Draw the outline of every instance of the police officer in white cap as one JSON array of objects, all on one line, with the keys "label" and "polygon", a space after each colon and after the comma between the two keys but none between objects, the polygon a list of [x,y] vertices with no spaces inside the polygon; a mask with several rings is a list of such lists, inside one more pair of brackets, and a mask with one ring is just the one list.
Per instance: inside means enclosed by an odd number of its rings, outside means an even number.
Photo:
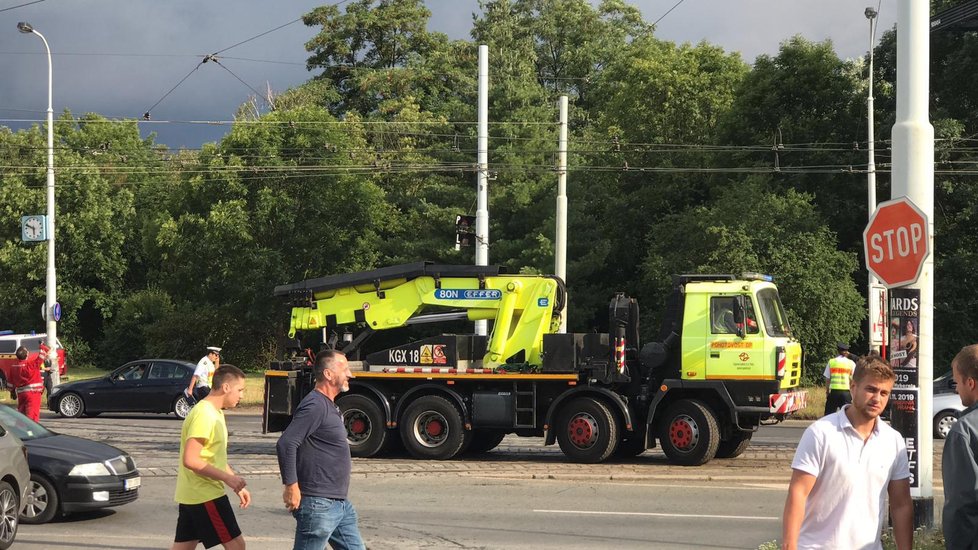
[{"label": "police officer in white cap", "polygon": [[210,390],[214,372],[220,365],[220,353],[222,348],[210,346],[205,349],[207,349],[207,354],[198,362],[188,388],[185,393],[193,404],[207,396]]}]

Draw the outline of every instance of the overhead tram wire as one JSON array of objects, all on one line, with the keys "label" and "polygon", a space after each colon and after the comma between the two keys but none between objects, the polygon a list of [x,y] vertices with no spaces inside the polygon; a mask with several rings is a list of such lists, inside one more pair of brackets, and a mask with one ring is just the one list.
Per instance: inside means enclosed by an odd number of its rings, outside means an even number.
[{"label": "overhead tram wire", "polygon": [[[217,55],[221,53],[246,43],[293,24],[302,20],[301,17],[264,32],[207,55],[205,55],[195,68],[182,79],[162,97],[149,109],[144,113],[143,117],[146,121],[150,119],[152,109],[159,105],[160,103],[203,64],[210,60],[217,62]],[[338,6],[350,0],[343,0],[333,5]],[[233,72],[224,67],[230,73],[240,80]],[[250,87],[245,83],[246,86]]]},{"label": "overhead tram wire", "polygon": [[169,95],[195,72],[199,69],[199,67],[205,63],[206,59],[200,61],[195,67],[167,92],[155,103],[150,108],[146,110],[143,116],[143,119],[150,120],[152,110],[157,106]]},{"label": "overhead tram wire", "polygon": [[10,11],[11,10],[31,5],[43,2],[46,0],[35,0],[30,2],[29,2],[9,7],[0,9],[0,12]]},{"label": "overhead tram wire", "polygon": [[262,98],[274,111],[274,105],[270,98],[264,96],[223,64],[215,57],[213,55],[205,57],[205,61],[208,59],[222,68],[230,74],[236,79],[253,92],[254,92],[256,96]]},{"label": "overhead tram wire", "polygon": [[680,0],[653,23],[653,28],[663,19],[684,2],[686,0]]}]

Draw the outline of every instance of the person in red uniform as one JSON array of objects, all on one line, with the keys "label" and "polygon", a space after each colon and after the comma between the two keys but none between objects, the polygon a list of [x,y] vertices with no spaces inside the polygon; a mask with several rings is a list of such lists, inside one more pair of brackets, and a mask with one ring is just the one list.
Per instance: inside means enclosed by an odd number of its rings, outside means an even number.
[{"label": "person in red uniform", "polygon": [[48,354],[49,348],[42,343],[38,354],[33,360],[27,361],[29,353],[25,347],[21,346],[16,351],[17,362],[12,369],[12,378],[17,396],[18,406],[18,411],[38,423],[41,401],[41,397],[44,387],[42,374],[43,364]]}]

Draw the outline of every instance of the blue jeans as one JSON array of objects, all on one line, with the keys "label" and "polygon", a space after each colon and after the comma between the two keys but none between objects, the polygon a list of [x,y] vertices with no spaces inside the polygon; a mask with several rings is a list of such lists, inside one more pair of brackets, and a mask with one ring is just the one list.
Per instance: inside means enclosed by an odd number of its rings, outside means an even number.
[{"label": "blue jeans", "polygon": [[366,550],[358,528],[358,516],[352,504],[347,500],[340,500],[302,495],[299,508],[292,513],[297,522],[295,539],[293,550],[324,550],[328,541],[334,550]]}]

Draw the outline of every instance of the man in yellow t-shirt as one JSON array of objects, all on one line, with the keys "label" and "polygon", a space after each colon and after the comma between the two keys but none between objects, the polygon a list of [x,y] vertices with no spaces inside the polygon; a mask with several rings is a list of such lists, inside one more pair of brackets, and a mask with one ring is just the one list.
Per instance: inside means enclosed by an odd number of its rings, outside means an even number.
[{"label": "man in yellow t-shirt", "polygon": [[180,505],[173,550],[194,550],[200,542],[207,548],[220,544],[228,550],[244,550],[245,543],[224,488],[225,483],[238,495],[241,508],[247,508],[251,499],[244,480],[233,472],[227,462],[227,430],[223,410],[233,408],[239,403],[244,391],[244,374],[239,368],[228,365],[215,370],[211,392],[195,406],[184,420],[181,434],[180,463],[176,482],[175,501]]}]

